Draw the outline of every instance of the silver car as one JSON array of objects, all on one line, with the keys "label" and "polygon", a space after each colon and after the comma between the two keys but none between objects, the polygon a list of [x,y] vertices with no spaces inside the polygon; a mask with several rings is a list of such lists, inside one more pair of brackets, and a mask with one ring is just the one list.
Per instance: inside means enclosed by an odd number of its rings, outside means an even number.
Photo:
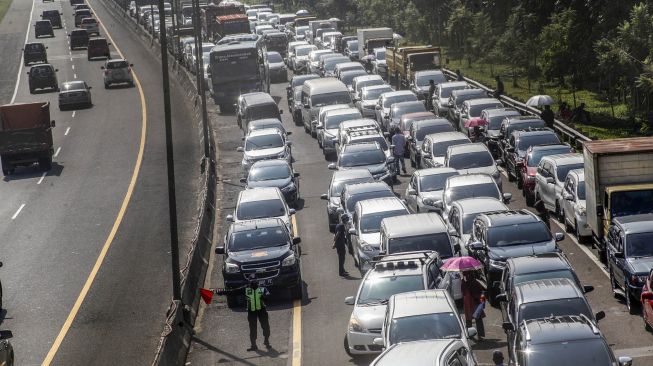
[{"label": "silver car", "polygon": [[292,65],[293,70],[297,73],[310,73],[310,64],[309,55],[311,51],[317,50],[317,47],[313,45],[302,45],[294,48],[294,55],[292,59]]},{"label": "silver car", "polygon": [[382,78],[378,75],[364,75],[356,77],[352,80],[351,86],[352,98],[355,102],[356,101],[360,100],[361,96],[361,92],[364,87],[373,86],[383,85],[387,85]]},{"label": "silver car", "polygon": [[425,212],[435,212],[439,211],[436,207],[426,204],[425,200],[430,203],[442,201],[446,181],[448,177],[459,175],[458,171],[452,168],[441,167],[443,168],[433,168],[417,170],[412,175],[405,193],[405,198],[407,205],[411,211],[416,213]]},{"label": "silver car", "polygon": [[426,203],[440,209],[443,213],[443,217],[447,217],[454,202],[468,198],[488,197],[500,200],[507,204],[512,198],[512,193],[504,193],[502,194],[493,178],[486,174],[469,174],[449,177],[446,182],[443,197],[443,201],[434,201],[436,202],[427,201]]},{"label": "silver car", "polygon": [[114,84],[126,84],[129,86],[134,86],[134,82],[131,69],[134,66],[124,59],[109,59],[105,61],[105,65],[100,68],[103,70],[104,84],[105,88],[110,88]]},{"label": "silver car", "polygon": [[278,218],[282,220],[287,227],[292,236],[293,232],[292,222],[290,217],[295,214],[295,209],[289,208],[283,195],[279,188],[275,187],[258,187],[240,191],[233,214],[227,215],[226,220],[230,222],[239,222],[256,219],[271,218]]},{"label": "silver car", "polygon": [[436,85],[436,89],[433,95],[433,106],[434,112],[437,116],[444,117],[448,116],[449,111],[450,107],[449,100],[451,94],[454,90],[458,90],[470,88],[468,83],[463,81],[454,81],[452,82],[441,83]]},{"label": "silver car", "polygon": [[459,132],[444,132],[442,133],[430,134],[425,137],[421,147],[421,167],[426,168],[443,167],[444,165],[445,155],[449,147],[458,145],[471,143],[471,140],[463,134]]},{"label": "silver car", "polygon": [[570,171],[567,175],[563,188],[562,195],[562,202],[564,215],[564,224],[567,229],[574,232],[579,242],[592,235],[592,233],[587,221],[586,206],[585,179],[584,169],[576,169]]},{"label": "silver car", "polygon": [[462,174],[470,174],[481,173],[490,175],[495,181],[500,190],[502,190],[502,184],[501,175],[496,163],[486,145],[479,143],[471,143],[459,145],[449,147],[446,152],[444,166],[456,169]]},{"label": "silver car", "polygon": [[583,159],[583,155],[579,153],[566,154],[552,155],[543,157],[538,166],[535,181],[535,191],[536,201],[541,199],[546,209],[555,213],[562,222],[564,212],[562,209],[562,194],[564,182],[569,171],[576,169],[584,169]]},{"label": "silver car", "polygon": [[390,110],[393,104],[402,102],[417,101],[417,97],[412,91],[406,90],[399,91],[395,91],[384,93],[380,96],[376,106],[375,107],[375,115],[377,122],[381,127],[385,129],[388,124],[388,120],[390,115]]},{"label": "silver car", "polygon": [[443,340],[430,340],[400,343],[395,344],[387,349],[372,362],[369,366],[425,365],[434,366],[466,365],[471,366],[477,365],[472,350],[465,345],[462,341],[455,339],[447,339]]},{"label": "silver car", "polygon": [[385,127],[386,131],[391,132],[400,126],[401,117],[407,114],[415,113],[420,112],[426,112],[426,108],[423,101],[410,101],[408,102],[404,102],[396,103],[392,104],[388,118],[386,119],[387,125],[383,127]]},{"label": "silver car", "polygon": [[375,109],[377,105],[380,96],[385,93],[395,91],[392,87],[388,85],[376,85],[374,86],[369,86],[363,87],[360,91],[360,97],[355,100],[355,104],[365,119],[366,118],[376,118]]},{"label": "silver car", "polygon": [[349,120],[361,119],[362,117],[359,111],[354,108],[343,108],[334,110],[327,111],[322,119],[322,122],[318,122],[317,129],[317,134],[318,144],[322,149],[325,156],[328,156],[336,153],[336,142],[340,124]]},{"label": "silver car", "polygon": [[58,99],[59,109],[63,110],[69,107],[84,106],[89,108],[92,107],[91,86],[87,85],[85,81],[68,81],[61,84]]},{"label": "silver car", "polygon": [[244,172],[247,173],[252,164],[258,160],[275,159],[283,159],[292,164],[291,142],[286,140],[286,135],[276,128],[267,128],[253,131],[246,136],[243,147],[238,147],[237,151],[244,153],[241,165]]},{"label": "silver car", "polygon": [[350,170],[336,171],[333,173],[327,193],[321,195],[321,199],[327,201],[327,212],[329,227],[331,231],[339,221],[339,215],[338,210],[341,206],[341,194],[346,185],[350,184],[365,183],[371,183],[375,181],[371,174],[367,169],[352,169]]},{"label": "silver car", "polygon": [[468,128],[465,127],[465,123],[469,120],[473,118],[477,118],[481,116],[483,110],[487,109],[502,108],[503,104],[497,99],[493,98],[481,98],[479,99],[474,99],[465,101],[462,105],[460,111],[460,117],[458,122],[459,130],[465,133],[469,134]]},{"label": "silver car", "polygon": [[505,204],[495,198],[485,197],[470,198],[462,199],[453,202],[448,214],[445,218],[450,229],[450,234],[453,240],[459,244],[464,254],[466,250],[466,244],[468,244],[471,234],[473,223],[476,216],[482,213],[497,211],[505,211],[510,209]]},{"label": "silver car", "polygon": [[385,181],[389,183],[395,178],[396,174],[394,170],[394,157],[388,157],[382,147],[376,142],[366,142],[354,144],[344,145],[339,150],[337,162],[328,164],[329,170],[345,170],[355,168],[367,168],[377,181]]}]

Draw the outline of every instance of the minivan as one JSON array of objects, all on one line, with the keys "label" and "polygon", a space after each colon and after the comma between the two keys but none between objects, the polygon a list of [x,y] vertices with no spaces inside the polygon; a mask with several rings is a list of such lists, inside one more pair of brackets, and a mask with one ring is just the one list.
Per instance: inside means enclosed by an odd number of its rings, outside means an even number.
[{"label": "minivan", "polygon": [[236,105],[235,104],[236,110],[238,126],[246,132],[249,121],[271,118],[281,120],[281,115],[283,111],[279,109],[276,103],[270,94],[262,92],[254,92],[252,93],[247,93],[240,96]]},{"label": "minivan", "polygon": [[448,228],[441,216],[436,213],[421,213],[392,217],[383,219],[381,223],[381,247],[380,255],[389,255],[398,253],[428,250],[437,251],[442,259],[450,258],[461,251],[457,244],[454,248],[450,237]]},{"label": "minivan", "polygon": [[28,43],[24,45],[23,52],[24,66],[28,66],[32,63],[48,63],[47,56],[47,47],[42,43],[34,43]]},{"label": "minivan", "polygon": [[43,10],[41,17],[44,20],[49,20],[51,23],[52,27],[55,27],[61,29],[62,27],[61,15],[63,14],[58,11],[59,10]]},{"label": "minivan", "polygon": [[302,105],[303,103],[302,119],[305,126],[311,126],[313,121],[317,119],[320,107],[336,104],[345,104],[353,107],[351,96],[345,84],[334,78],[324,78],[322,79],[316,79],[308,80],[304,83],[302,91]]}]

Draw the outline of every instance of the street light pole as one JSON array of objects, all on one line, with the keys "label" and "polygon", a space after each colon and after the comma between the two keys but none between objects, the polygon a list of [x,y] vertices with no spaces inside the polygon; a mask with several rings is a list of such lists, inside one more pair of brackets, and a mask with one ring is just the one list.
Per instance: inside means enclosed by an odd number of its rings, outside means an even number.
[{"label": "street light pole", "polygon": [[[179,253],[179,246],[176,203],[175,176],[171,118],[171,106],[169,77],[166,26],[160,26],[159,29],[161,54],[164,114],[166,153],[169,213],[170,233],[171,257],[173,300],[182,300],[181,295]],[[158,0],[159,14],[164,14],[164,0]]]},{"label": "street light pole", "polygon": [[197,83],[197,92],[201,99],[203,139],[204,157],[208,158],[210,154],[209,149],[208,127],[205,92],[204,87],[204,74],[202,40],[201,29],[199,0],[193,0],[194,23],[193,21],[195,40],[196,69]]}]

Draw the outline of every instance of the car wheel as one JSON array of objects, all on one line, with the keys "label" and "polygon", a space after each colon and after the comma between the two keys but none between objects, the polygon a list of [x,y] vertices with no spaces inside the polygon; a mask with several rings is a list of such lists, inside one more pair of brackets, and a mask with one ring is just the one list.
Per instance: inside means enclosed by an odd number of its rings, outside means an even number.
[{"label": "car wheel", "polygon": [[524,192],[525,199],[527,206],[533,206],[535,202],[535,200],[532,194],[530,194],[524,190],[523,192]]},{"label": "car wheel", "polygon": [[647,320],[645,316],[643,316],[644,323],[645,327],[645,330],[649,332],[653,331],[653,329]]},{"label": "car wheel", "polygon": [[523,180],[519,177],[521,176],[517,176],[517,187],[518,189],[522,189],[523,185]]},{"label": "car wheel", "polygon": [[556,217],[560,222],[564,222],[565,218],[564,215],[565,217],[564,213],[561,208],[558,201],[556,201],[555,207],[555,211]]},{"label": "car wheel", "polygon": [[576,237],[579,244],[584,242],[585,241],[584,239],[580,234],[580,230],[577,222],[575,219],[574,226],[574,232]]},{"label": "car wheel", "polygon": [[575,234],[575,227],[573,227],[570,225],[569,224],[566,219],[565,219],[563,223],[564,224],[565,232],[570,233],[571,233],[573,229]]},{"label": "car wheel", "polygon": [[343,345],[346,353],[348,353],[346,354],[352,358],[353,358],[356,356],[350,352],[350,350],[348,342],[347,336],[345,333]]},{"label": "car wheel", "polygon": [[415,161],[412,157],[411,155],[410,161],[410,165],[412,168],[416,168],[416,164],[417,165]]},{"label": "car wheel", "polygon": [[627,284],[625,284],[624,289],[625,287],[624,295],[627,308],[629,312],[629,314],[633,315],[637,313],[637,305],[636,300],[634,303],[633,301],[633,297],[630,292],[629,288]]}]

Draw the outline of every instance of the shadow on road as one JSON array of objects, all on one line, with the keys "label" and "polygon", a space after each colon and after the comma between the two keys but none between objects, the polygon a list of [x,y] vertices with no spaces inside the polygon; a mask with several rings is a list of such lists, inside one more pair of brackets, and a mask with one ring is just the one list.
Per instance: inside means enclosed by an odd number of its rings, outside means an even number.
[{"label": "shadow on road", "polygon": [[[39,178],[43,175],[43,171],[39,168],[38,164],[34,164],[26,167],[17,167],[13,174],[8,176],[4,176],[3,179],[6,182],[17,180]],[[53,161],[51,169],[47,172],[46,176],[60,176],[63,170],[64,166],[59,164]]]},{"label": "shadow on road", "polygon": [[[192,341],[202,346],[211,351],[221,354],[225,356],[225,358],[218,361],[218,363],[229,363],[235,361],[242,365],[253,366],[257,366],[259,363],[252,362],[220,349],[196,337],[192,337]],[[260,349],[251,354],[256,356],[251,357],[252,359],[257,358],[261,356],[276,358],[280,357],[283,354],[272,348],[268,350]]]}]

